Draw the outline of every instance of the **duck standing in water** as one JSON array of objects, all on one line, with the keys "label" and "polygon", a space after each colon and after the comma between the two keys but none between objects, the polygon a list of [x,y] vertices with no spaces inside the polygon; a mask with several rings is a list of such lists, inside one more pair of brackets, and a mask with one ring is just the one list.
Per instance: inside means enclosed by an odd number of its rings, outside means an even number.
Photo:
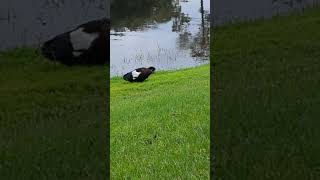
[{"label": "duck standing in water", "polygon": [[154,74],[155,68],[153,67],[147,67],[149,68],[141,67],[143,68],[139,68],[132,71],[128,73],[123,76],[123,79],[130,82],[142,82],[148,78],[153,72]]}]

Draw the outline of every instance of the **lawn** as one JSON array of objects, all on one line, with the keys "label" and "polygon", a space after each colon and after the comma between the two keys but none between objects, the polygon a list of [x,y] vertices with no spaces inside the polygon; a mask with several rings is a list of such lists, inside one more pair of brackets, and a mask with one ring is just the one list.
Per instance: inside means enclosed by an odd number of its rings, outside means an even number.
[{"label": "lawn", "polygon": [[210,115],[210,86],[210,69],[209,65],[204,65],[199,67],[176,71],[158,72],[150,76],[148,80],[142,83],[130,83],[125,81],[120,78],[111,78],[111,85],[110,108],[111,112],[110,117],[111,136],[110,140],[111,146],[111,179],[209,179],[209,173]]},{"label": "lawn", "polygon": [[32,49],[19,49],[6,52],[0,52],[0,164],[0,179],[106,179],[106,155],[107,149],[106,145],[107,105],[107,76],[108,70],[106,66],[80,67],[68,67],[47,61],[41,57]]},{"label": "lawn", "polygon": [[258,20],[251,22],[226,25],[212,30],[211,57],[213,76],[213,112],[214,127],[213,132],[214,178],[219,179],[237,180],[290,179],[320,179],[320,113],[320,70],[320,8],[308,9],[301,13],[295,13],[285,17],[275,17],[269,20]]}]

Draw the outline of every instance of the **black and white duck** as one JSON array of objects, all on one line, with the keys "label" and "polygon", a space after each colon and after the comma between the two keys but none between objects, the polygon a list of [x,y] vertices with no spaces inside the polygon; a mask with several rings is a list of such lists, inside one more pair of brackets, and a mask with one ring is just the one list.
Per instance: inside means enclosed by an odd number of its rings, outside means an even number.
[{"label": "black and white duck", "polygon": [[155,67],[151,67],[145,68],[147,67],[141,67],[143,68],[138,68],[128,73],[123,76],[123,79],[130,82],[142,82],[146,80],[156,69]]}]

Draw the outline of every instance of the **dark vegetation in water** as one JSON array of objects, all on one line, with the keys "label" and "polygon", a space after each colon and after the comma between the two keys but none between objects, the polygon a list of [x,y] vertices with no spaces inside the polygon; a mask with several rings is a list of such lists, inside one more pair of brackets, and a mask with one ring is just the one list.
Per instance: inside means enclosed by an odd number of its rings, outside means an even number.
[{"label": "dark vegetation in water", "polygon": [[120,30],[124,27],[131,29],[140,29],[146,26],[151,26],[157,23],[165,22],[170,20],[173,11],[175,7],[172,0],[138,0],[134,1],[120,0],[116,0],[111,2],[112,25],[112,28]]},{"label": "dark vegetation in water", "polygon": [[[112,20],[113,20],[112,27],[115,31],[124,31],[123,27],[133,30],[141,30],[145,28],[149,28],[159,23],[167,22],[173,19],[173,23],[172,32],[181,32],[186,24],[190,21],[191,17],[181,12],[181,5],[179,0],[140,0],[129,2],[125,0],[119,0],[111,2],[111,6]],[[210,12],[202,12],[207,14]]]}]

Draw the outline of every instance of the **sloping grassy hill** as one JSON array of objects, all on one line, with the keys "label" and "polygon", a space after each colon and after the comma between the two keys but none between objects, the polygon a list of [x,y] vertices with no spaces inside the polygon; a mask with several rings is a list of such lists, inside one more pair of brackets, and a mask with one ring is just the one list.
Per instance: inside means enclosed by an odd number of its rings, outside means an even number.
[{"label": "sloping grassy hill", "polygon": [[114,77],[111,81],[111,117],[110,121],[111,131],[111,175],[112,179],[122,178],[127,179],[209,179],[209,150],[210,138],[209,140],[210,129],[209,125],[210,121],[210,93],[209,82],[210,76],[209,65],[199,67],[171,72],[156,72],[156,74],[150,76],[148,80],[143,83],[130,83]]},{"label": "sloping grassy hill", "polygon": [[216,161],[214,175],[222,179],[234,180],[267,179],[320,179],[320,162],[320,123],[319,119],[320,99],[320,20],[320,8],[305,10],[302,14],[297,13],[286,17],[276,17],[269,20],[259,20],[248,23],[241,23],[213,29],[213,35],[211,52],[213,67],[214,131],[214,153]]},{"label": "sloping grassy hill", "polygon": [[107,67],[68,67],[44,60],[31,49],[19,49],[0,53],[0,168],[1,179],[106,179],[106,164],[103,160],[106,154],[106,146],[107,80]]},{"label": "sloping grassy hill", "polygon": [[[1,177],[7,179],[106,179],[106,155],[107,93],[107,67],[68,67],[47,61],[37,55],[33,49],[18,49],[8,52],[0,52],[0,84],[0,169]],[[125,177],[192,177],[208,178],[209,161],[209,65],[175,72],[158,72],[144,83],[128,83],[118,78],[111,79],[111,137],[112,177],[120,178]]]}]

